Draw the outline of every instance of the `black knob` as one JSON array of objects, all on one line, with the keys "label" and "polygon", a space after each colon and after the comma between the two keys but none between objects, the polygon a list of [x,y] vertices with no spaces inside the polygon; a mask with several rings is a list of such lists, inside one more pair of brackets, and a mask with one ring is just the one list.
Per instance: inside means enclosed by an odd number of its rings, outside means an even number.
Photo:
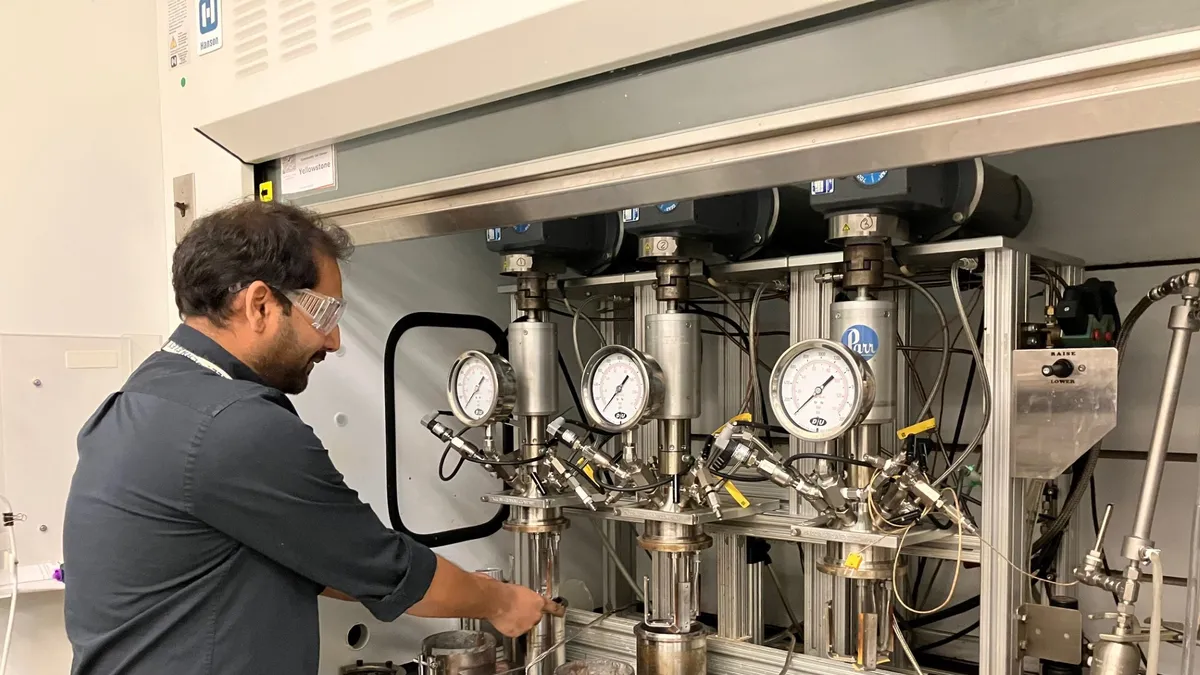
[{"label": "black knob", "polygon": [[1060,359],[1052,364],[1046,365],[1042,367],[1042,374],[1047,377],[1062,378],[1068,378],[1074,371],[1074,366],[1071,361],[1064,359]]}]

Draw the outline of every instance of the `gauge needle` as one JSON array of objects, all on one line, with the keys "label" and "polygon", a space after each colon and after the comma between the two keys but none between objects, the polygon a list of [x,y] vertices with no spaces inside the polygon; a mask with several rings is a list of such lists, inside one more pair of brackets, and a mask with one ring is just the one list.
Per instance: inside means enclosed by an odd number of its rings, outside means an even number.
[{"label": "gauge needle", "polygon": [[480,390],[481,387],[484,382],[485,378],[481,377],[479,381],[475,386],[471,394],[463,405],[465,407],[469,405],[473,400]]},{"label": "gauge needle", "polygon": [[627,375],[618,386],[610,399],[606,404],[602,412],[606,411],[623,389],[624,385],[628,382],[629,376]]},{"label": "gauge needle", "polygon": [[803,403],[796,410],[793,414],[797,414],[811,401],[822,393],[824,389],[835,377],[831,375],[820,385],[815,388],[813,394]]}]

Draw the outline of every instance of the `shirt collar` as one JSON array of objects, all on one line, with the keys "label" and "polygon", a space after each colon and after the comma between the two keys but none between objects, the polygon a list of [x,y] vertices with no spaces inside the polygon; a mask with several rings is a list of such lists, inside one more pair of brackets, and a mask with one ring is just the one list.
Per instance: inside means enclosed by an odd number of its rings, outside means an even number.
[{"label": "shirt collar", "polygon": [[207,360],[224,371],[233,379],[244,380],[266,385],[254,370],[231,354],[216,342],[199,331],[185,324],[180,324],[173,333],[170,340],[194,354]]}]

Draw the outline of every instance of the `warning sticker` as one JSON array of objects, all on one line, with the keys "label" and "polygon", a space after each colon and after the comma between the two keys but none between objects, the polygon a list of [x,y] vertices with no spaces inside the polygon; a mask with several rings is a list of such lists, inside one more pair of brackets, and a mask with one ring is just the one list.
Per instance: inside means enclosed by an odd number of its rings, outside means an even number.
[{"label": "warning sticker", "polygon": [[168,58],[170,67],[175,68],[187,64],[189,52],[189,38],[187,17],[188,0],[168,0],[167,21]]},{"label": "warning sticker", "polygon": [[336,168],[335,151],[331,145],[320,148],[284,157],[281,161],[281,194],[288,195],[315,190],[336,187]]}]

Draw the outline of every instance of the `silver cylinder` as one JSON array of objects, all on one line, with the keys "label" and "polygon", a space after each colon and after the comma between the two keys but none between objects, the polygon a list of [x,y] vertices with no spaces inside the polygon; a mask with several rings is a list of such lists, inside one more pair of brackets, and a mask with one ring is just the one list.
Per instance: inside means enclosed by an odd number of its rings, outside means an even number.
[{"label": "silver cylinder", "polygon": [[[554,524],[562,518],[548,517],[537,522],[544,522],[550,531],[517,532],[514,550],[514,582],[532,589],[547,597],[553,598],[559,595],[559,546],[561,529],[565,524]],[[527,634],[524,654],[514,654],[509,658],[515,663],[529,663],[547,651],[554,650],[553,654],[542,659],[527,671],[532,675],[552,673],[556,667],[566,661],[565,643],[565,619],[547,614]],[[532,509],[514,509],[514,511],[537,511]],[[555,510],[550,516],[558,515]]]},{"label": "silver cylinder", "polygon": [[664,400],[662,408],[655,419],[695,419],[701,415],[701,332],[699,318],[696,314],[678,313],[651,314],[645,318],[645,337],[646,353],[656,359],[662,369],[664,380]]},{"label": "silver cylinder", "polygon": [[1120,643],[1101,640],[1093,647],[1093,655],[1090,661],[1090,671],[1092,675],[1137,675],[1140,671],[1140,654],[1136,644],[1132,643]]},{"label": "silver cylinder", "polygon": [[449,631],[428,636],[422,643],[421,649],[420,672],[424,675],[494,675],[496,666],[496,639],[488,633],[465,631]]},{"label": "silver cylinder", "polygon": [[550,323],[525,321],[511,324],[508,337],[509,359],[516,374],[517,396],[514,413],[519,416],[550,416],[558,411],[558,377],[556,324]]},{"label": "silver cylinder", "polygon": [[701,627],[686,633],[673,633],[659,630],[639,623],[634,629],[636,644],[637,675],[705,675],[707,671],[707,654],[706,650],[707,628]]},{"label": "silver cylinder", "polygon": [[838,340],[867,361],[875,378],[875,401],[863,422],[869,424],[883,424],[892,422],[896,419],[897,329],[896,306],[892,301],[861,299],[832,303],[831,309],[830,339]]},{"label": "silver cylinder", "polygon": [[584,660],[572,661],[561,665],[554,671],[554,675],[634,675],[634,669],[631,665],[621,662],[608,659],[596,658]]},{"label": "silver cylinder", "polygon": [[[1185,328],[1174,328],[1167,359],[1167,364],[1147,457],[1145,471],[1134,522],[1132,537],[1147,543],[1150,539],[1152,523],[1181,389],[1192,333]],[[1176,323],[1174,314],[1181,312],[1186,316],[1189,310],[1187,305],[1172,306],[1172,323]],[[1139,555],[1130,556],[1127,550],[1122,553],[1128,559],[1140,559]]]},{"label": "silver cylinder", "polygon": [[660,433],[659,460],[659,469],[661,474],[665,476],[676,476],[684,473],[691,467],[684,462],[684,456],[690,454],[691,420],[662,420],[659,424]]}]

